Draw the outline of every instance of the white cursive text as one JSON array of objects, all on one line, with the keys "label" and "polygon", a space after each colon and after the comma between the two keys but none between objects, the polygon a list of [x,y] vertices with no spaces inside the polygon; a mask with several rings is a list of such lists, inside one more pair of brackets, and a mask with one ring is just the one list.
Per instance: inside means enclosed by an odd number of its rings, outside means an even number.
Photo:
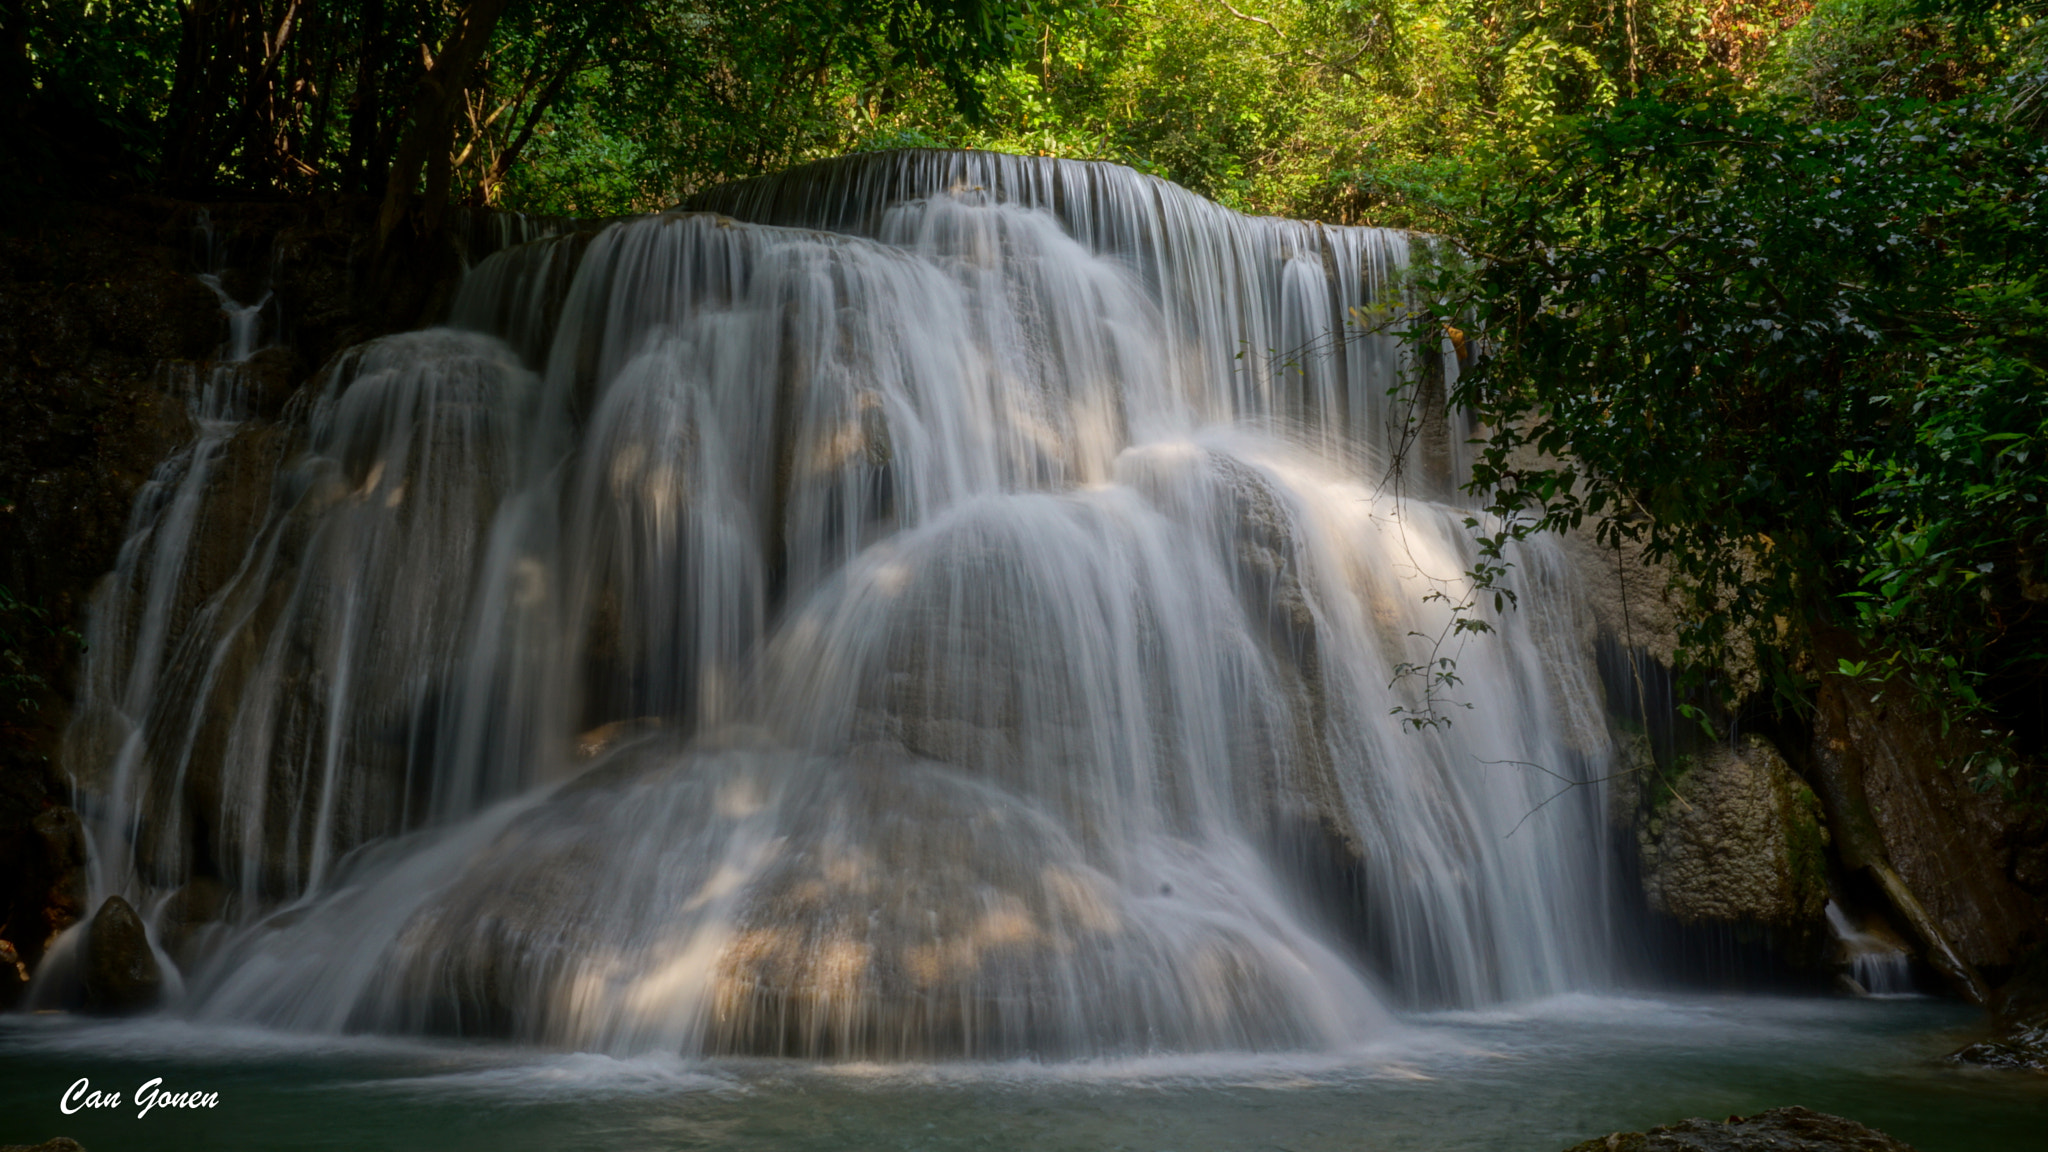
[{"label": "white cursive text", "polygon": [[[152,1078],[139,1087],[132,1098],[138,1107],[137,1118],[146,1117],[154,1108],[181,1109],[214,1108],[219,1104],[219,1093],[200,1091],[172,1092],[161,1088],[163,1078]],[[60,1096],[60,1111],[67,1116],[86,1109],[115,1108],[122,1106],[121,1092],[102,1092],[91,1089],[89,1078],[80,1077]]]}]

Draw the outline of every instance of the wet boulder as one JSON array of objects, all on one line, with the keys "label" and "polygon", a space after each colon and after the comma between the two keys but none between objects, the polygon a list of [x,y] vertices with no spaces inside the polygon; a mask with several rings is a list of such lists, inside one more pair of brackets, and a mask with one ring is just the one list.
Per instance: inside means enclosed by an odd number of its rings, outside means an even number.
[{"label": "wet boulder", "polygon": [[[472,1036],[515,1036],[574,1046],[630,1043],[722,1054],[822,1059],[1063,1058],[1106,1051],[1300,1048],[1324,1044],[1354,1024],[1304,1006],[1327,1003],[1302,982],[1349,977],[1314,965],[1321,950],[1305,937],[1235,915],[1248,898],[1198,856],[1175,862],[1175,876],[1200,879],[1141,892],[1089,864],[1074,838],[1036,807],[955,770],[876,747],[842,759],[761,748],[686,752],[652,739],[617,750],[467,857],[461,873],[419,905],[372,966],[345,958],[365,943],[353,925],[315,916],[261,945],[281,964],[297,964],[287,985],[261,991],[248,1005],[307,1026],[354,1020]],[[391,898],[418,885],[394,872]]]},{"label": "wet boulder", "polygon": [[83,976],[84,1008],[92,1013],[114,1015],[133,1013],[153,1006],[161,994],[163,978],[140,917],[124,898],[111,895],[95,915],[87,930]]},{"label": "wet boulder", "polygon": [[1910,1146],[1881,1132],[1851,1120],[1794,1106],[1770,1110],[1749,1117],[1731,1116],[1724,1122],[1694,1118],[1642,1132],[1614,1133],[1572,1146],[1567,1152],[1913,1152]]}]

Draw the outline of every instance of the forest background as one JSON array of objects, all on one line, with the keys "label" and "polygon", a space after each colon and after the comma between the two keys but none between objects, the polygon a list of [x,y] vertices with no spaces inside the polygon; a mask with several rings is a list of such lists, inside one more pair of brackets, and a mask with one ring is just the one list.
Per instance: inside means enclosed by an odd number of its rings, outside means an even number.
[{"label": "forest background", "polygon": [[851,151],[925,145],[1111,160],[1162,176],[1240,210],[1374,224],[1431,223],[1457,203],[1454,175],[1476,157],[1565,117],[1608,108],[1670,80],[1722,75],[1748,92],[1900,86],[1901,54],[1986,47],[1958,42],[1958,15],[1900,0],[1827,0],[1809,21],[1812,0],[1246,0],[615,0],[7,0],[2,84],[15,105],[39,100],[55,148],[75,146],[79,132],[112,138],[140,184],[194,193],[382,192],[406,136],[429,134],[448,156],[447,195],[461,203],[586,218],[661,209],[708,185]]},{"label": "forest background", "polygon": [[[17,197],[161,193],[197,199],[355,196],[379,201],[378,232],[433,230],[452,204],[591,218],[662,209],[711,184],[852,151],[913,146],[966,147],[1122,162],[1246,211],[1428,230],[1450,237],[1465,257],[1415,271],[1410,330],[1422,347],[1468,338],[1471,363],[1452,394],[1485,428],[1475,486],[1487,556],[1459,593],[1470,629],[1513,594],[1512,541],[1530,532],[1582,528],[1667,570],[1686,613],[1679,660],[1699,702],[1798,716],[1821,678],[1910,688],[1973,783],[2013,794],[2037,790],[2048,719],[2048,387],[2043,349],[2048,51],[2040,0],[749,0],[4,0],[0,97],[8,153],[0,194]],[[39,617],[0,588],[10,660]],[[1455,664],[1425,669],[1435,699],[1455,705]]]}]

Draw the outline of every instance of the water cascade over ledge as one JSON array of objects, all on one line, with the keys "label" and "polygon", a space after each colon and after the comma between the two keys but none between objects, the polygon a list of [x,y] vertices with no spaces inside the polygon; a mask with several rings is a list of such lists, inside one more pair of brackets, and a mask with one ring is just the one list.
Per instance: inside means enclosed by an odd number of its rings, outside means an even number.
[{"label": "water cascade over ledge", "polygon": [[[623,1055],[652,1050],[888,1059],[1341,1046],[1371,1036],[1394,1006],[1479,1004],[1602,984],[1610,959],[1600,788],[1609,751],[1585,625],[1559,554],[1531,544],[1515,555],[1521,609],[1491,617],[1498,633],[1458,648],[1455,724],[1409,732],[1392,713],[1421,706],[1420,684],[1393,671],[1431,656],[1474,545],[1450,486],[1463,437],[1427,399],[1458,358],[1416,364],[1359,318],[1390,300],[1415,240],[1400,232],[1245,217],[1115,165],[920,150],[853,157],[715,190],[680,210],[510,247],[471,271],[448,327],[370,342],[329,365],[261,435],[211,424],[202,457],[280,459],[259,526],[235,539],[192,498],[137,519],[156,559],[108,586],[69,753],[94,830],[98,887],[134,901],[185,978],[174,1012],[285,1029],[485,1034]],[[236,552],[196,603],[188,558]]]}]

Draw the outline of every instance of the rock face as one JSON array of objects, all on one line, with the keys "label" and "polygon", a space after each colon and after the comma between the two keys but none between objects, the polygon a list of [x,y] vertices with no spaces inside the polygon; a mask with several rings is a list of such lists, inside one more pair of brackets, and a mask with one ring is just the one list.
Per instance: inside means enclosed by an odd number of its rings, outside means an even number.
[{"label": "rock face", "polygon": [[1644,658],[1668,669],[1673,664],[1678,643],[1679,619],[1668,568],[1646,561],[1641,543],[1628,540],[1612,546],[1599,543],[1590,526],[1563,534],[1559,539],[1570,559],[1587,609],[1586,622],[1595,633],[1642,652]]},{"label": "rock face", "polygon": [[1641,1133],[1615,1133],[1574,1145],[1565,1152],[1914,1152],[1910,1146],[1883,1133],[1847,1119],[1795,1106],[1775,1109],[1749,1117],[1731,1117],[1725,1122],[1694,1118]]},{"label": "rock face", "polygon": [[126,900],[117,895],[108,898],[87,928],[83,977],[84,1005],[89,1012],[113,1015],[132,1013],[153,1006],[162,991],[162,973],[153,954],[142,921]]},{"label": "rock face", "polygon": [[2029,956],[2020,963],[2009,980],[2000,988],[1994,1008],[2003,1018],[2018,1021],[2038,1019],[2048,1023],[2048,942],[2035,947]]},{"label": "rock face", "polygon": [[198,959],[193,946],[222,919],[229,903],[231,894],[219,880],[206,876],[195,876],[167,899],[158,913],[157,926],[160,941],[167,955],[183,969]]},{"label": "rock face", "polygon": [[1644,781],[1640,803],[1649,813],[1637,826],[1645,893],[1651,907],[1687,924],[1709,922],[1803,928],[1819,921],[1827,900],[1825,851],[1829,839],[1816,798],[1767,739],[1750,734],[1734,749],[1721,745],[1679,760],[1674,778]]},{"label": "rock face", "polygon": [[[2022,885],[2039,851],[2038,832],[2008,801],[1972,789],[1959,762],[1968,751],[1965,733],[1945,735],[1937,718],[1928,716],[1894,686],[1873,693],[1868,686],[1831,674],[1823,676],[1814,721],[1815,783],[1822,791],[1843,864],[1852,871],[1867,870],[1890,892],[1902,885],[1924,915],[1903,914],[1928,956],[1970,997],[1982,999],[1972,967],[1995,979],[2017,962],[2048,926],[2040,896]],[[1825,667],[1837,658],[1824,643],[1821,663]],[[1956,962],[1944,965],[1939,956],[1951,949]]]}]

